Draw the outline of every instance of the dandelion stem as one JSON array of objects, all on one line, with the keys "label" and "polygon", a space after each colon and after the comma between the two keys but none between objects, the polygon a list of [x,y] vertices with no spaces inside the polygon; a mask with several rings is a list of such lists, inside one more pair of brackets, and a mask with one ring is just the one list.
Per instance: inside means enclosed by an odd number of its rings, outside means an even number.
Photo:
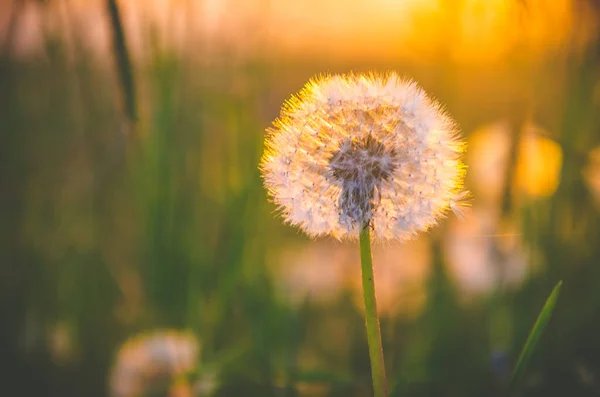
[{"label": "dandelion stem", "polygon": [[388,397],[387,384],[379,321],[377,312],[372,260],[370,234],[368,224],[361,229],[360,236],[360,247],[362,271],[362,279],[366,318],[367,337],[368,341],[373,385],[375,397]]}]

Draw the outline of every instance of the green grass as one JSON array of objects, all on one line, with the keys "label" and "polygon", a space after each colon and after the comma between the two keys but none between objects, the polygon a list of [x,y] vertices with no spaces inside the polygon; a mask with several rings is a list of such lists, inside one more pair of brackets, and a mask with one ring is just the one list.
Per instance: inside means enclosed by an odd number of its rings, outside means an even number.
[{"label": "green grass", "polygon": [[519,356],[509,384],[508,395],[513,396],[516,392],[522,378],[533,354],[536,346],[546,326],[547,326],[556,305],[562,284],[562,281],[559,281],[548,298],[537,319]]},{"label": "green grass", "polygon": [[[443,58],[431,66],[409,61],[387,62],[366,59],[359,65],[345,61],[301,57],[285,60],[259,53],[242,57],[226,52],[207,63],[192,51],[178,53],[147,43],[147,58],[131,60],[136,84],[136,125],[129,135],[123,134],[122,90],[114,76],[113,59],[99,59],[84,46],[72,48],[60,38],[48,36],[44,52],[30,59],[0,57],[0,116],[2,140],[0,147],[0,207],[2,214],[0,247],[0,311],[4,325],[0,345],[8,382],[0,388],[7,395],[104,396],[112,359],[121,342],[137,332],[165,327],[193,329],[201,343],[201,365],[218,374],[221,396],[279,396],[318,395],[352,397],[371,395],[369,359],[362,313],[357,309],[350,287],[344,285],[333,299],[323,302],[309,297],[299,303],[288,300],[274,269],[293,265],[281,252],[294,246],[304,250],[322,242],[311,241],[277,219],[264,191],[257,168],[265,130],[283,102],[316,72],[358,69],[393,69],[411,75],[445,103],[467,135],[482,124],[503,120],[521,120],[524,107],[564,148],[561,186],[551,198],[515,200],[505,219],[517,220],[516,234],[527,254],[527,280],[513,287],[498,280],[495,290],[476,295],[465,294],[450,265],[443,246],[450,230],[443,225],[428,236],[430,265],[422,281],[425,300],[419,313],[413,317],[397,314],[380,319],[388,378],[394,396],[495,396],[507,390],[510,372],[491,361],[497,352],[513,363],[554,280],[564,280],[565,286],[554,320],[539,340],[559,291],[555,289],[533,330],[517,366],[515,382],[523,396],[593,395],[595,385],[586,384],[573,368],[582,368],[598,377],[600,365],[600,266],[600,217],[581,175],[589,150],[600,143],[595,91],[599,57],[591,52],[584,58],[565,56],[567,67],[555,68],[555,61],[533,65],[516,64],[460,68]],[[64,321],[72,330],[73,353],[57,361],[50,330]],[[486,241],[497,251],[510,245],[510,237],[473,235],[473,241]],[[513,105],[512,91],[534,92],[529,102]],[[528,382],[524,370],[535,344],[535,359],[528,368],[541,382]]]}]

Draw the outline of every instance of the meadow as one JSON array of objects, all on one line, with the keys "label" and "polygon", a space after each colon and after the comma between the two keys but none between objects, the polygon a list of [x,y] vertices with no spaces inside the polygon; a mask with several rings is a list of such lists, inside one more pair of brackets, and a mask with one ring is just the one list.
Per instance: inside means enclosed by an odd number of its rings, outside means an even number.
[{"label": "meadow", "polygon": [[[117,351],[128,338],[163,330],[186,332],[197,340],[198,350],[190,370],[165,395],[263,396],[370,396],[371,378],[360,292],[360,259],[357,245],[328,238],[311,239],[284,223],[266,194],[258,167],[264,148],[265,130],[278,115],[282,103],[316,74],[392,70],[415,79],[455,117],[469,146],[465,158],[473,208],[463,220],[453,215],[415,241],[374,245],[375,275],[390,396],[504,396],[510,373],[540,310],[558,280],[563,280],[560,299],[522,380],[521,396],[600,396],[600,44],[597,2],[498,1],[478,4],[484,13],[468,9],[468,1],[440,2],[435,22],[427,23],[428,8],[420,11],[411,30],[395,24],[413,5],[386,14],[385,24],[370,37],[363,35],[376,21],[357,27],[356,37],[331,22],[332,34],[296,32],[313,40],[291,43],[302,16],[277,38],[287,22],[260,19],[242,25],[237,2],[224,2],[221,35],[198,31],[202,24],[191,2],[169,2],[163,18],[138,2],[90,1],[97,7],[88,12],[81,1],[4,2],[5,20],[0,46],[0,319],[1,396],[113,396]],[[328,26],[329,7],[323,6],[321,25]],[[116,24],[111,4],[122,14]]]}]

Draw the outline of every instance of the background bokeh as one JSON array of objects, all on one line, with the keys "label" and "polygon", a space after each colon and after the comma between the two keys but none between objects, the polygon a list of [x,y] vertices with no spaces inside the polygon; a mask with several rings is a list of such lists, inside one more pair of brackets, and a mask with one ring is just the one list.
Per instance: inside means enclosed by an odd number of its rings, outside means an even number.
[{"label": "background bokeh", "polygon": [[368,396],[371,392],[368,353],[361,306],[358,246],[326,239],[312,241],[281,222],[267,198],[257,169],[265,131],[285,100],[316,73],[393,70],[413,78],[448,107],[469,142],[467,184],[473,195],[473,210],[462,219],[451,217],[430,233],[411,243],[375,245],[374,259],[386,362],[393,396],[501,396],[526,336],[551,289],[561,278],[565,283],[556,310],[527,371],[521,392],[527,396],[600,396],[600,3],[594,0],[125,0],[1,0],[0,17],[0,396],[121,396],[119,386],[144,370],[155,381],[147,395],[288,396]]}]

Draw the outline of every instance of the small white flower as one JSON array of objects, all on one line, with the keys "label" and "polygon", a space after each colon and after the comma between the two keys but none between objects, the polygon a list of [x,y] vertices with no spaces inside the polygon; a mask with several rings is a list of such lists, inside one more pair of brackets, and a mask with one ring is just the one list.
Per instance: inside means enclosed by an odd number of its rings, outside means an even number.
[{"label": "small white flower", "polygon": [[461,156],[465,146],[452,119],[412,81],[404,80],[394,73],[385,75],[363,74],[336,75],[315,78],[287,102],[266,139],[266,149],[261,164],[265,185],[287,222],[302,228],[310,236],[331,235],[337,238],[357,238],[361,227],[370,226],[377,239],[410,239],[434,225],[450,208],[460,213],[464,172]]}]

